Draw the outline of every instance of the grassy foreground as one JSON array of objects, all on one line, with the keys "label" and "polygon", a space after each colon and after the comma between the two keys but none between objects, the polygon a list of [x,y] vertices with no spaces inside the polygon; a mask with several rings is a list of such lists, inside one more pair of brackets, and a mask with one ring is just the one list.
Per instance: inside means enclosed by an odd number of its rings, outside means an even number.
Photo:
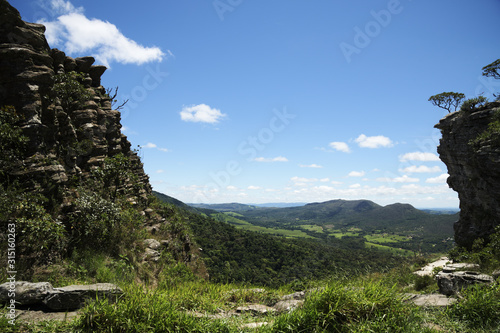
[{"label": "grassy foreground", "polygon": [[[469,289],[456,304],[446,309],[432,309],[420,308],[404,301],[404,292],[415,292],[414,287],[418,278],[411,273],[409,268],[401,268],[386,274],[376,274],[352,279],[337,278],[301,287],[310,290],[303,306],[291,312],[273,315],[254,316],[250,315],[230,316],[236,307],[244,304],[253,303],[271,306],[283,296],[297,291],[297,286],[288,285],[275,289],[266,289],[262,292],[254,292],[247,286],[210,283],[187,274],[182,269],[177,276],[165,276],[154,289],[133,283],[123,286],[125,294],[117,303],[111,304],[102,299],[88,304],[81,312],[81,316],[71,322],[43,322],[35,324],[17,323],[13,326],[1,316],[0,332],[244,332],[248,331],[263,332],[474,332],[500,332],[500,287],[498,283],[493,286]],[[243,325],[254,322],[267,322],[268,324],[256,329],[247,328]],[[427,292],[436,287],[428,286]]]}]

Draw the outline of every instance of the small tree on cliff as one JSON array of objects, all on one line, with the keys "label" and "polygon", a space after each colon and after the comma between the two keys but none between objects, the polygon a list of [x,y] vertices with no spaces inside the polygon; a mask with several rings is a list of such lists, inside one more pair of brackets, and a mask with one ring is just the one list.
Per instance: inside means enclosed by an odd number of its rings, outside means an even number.
[{"label": "small tree on cliff", "polygon": [[492,77],[496,79],[500,79],[500,59],[497,59],[492,63],[482,68],[483,72],[482,75],[488,77]]},{"label": "small tree on cliff", "polygon": [[453,107],[455,112],[456,111],[458,107],[465,98],[465,95],[461,93],[451,92],[443,92],[443,93],[431,96],[428,100],[434,105],[447,110],[449,112],[451,112],[451,108]]},{"label": "small tree on cliff", "polygon": [[[482,68],[482,71],[483,69],[482,75],[487,77],[491,77],[495,79],[500,79],[500,59],[497,59],[492,63]],[[492,94],[498,99],[496,100],[500,100],[500,94]]]}]

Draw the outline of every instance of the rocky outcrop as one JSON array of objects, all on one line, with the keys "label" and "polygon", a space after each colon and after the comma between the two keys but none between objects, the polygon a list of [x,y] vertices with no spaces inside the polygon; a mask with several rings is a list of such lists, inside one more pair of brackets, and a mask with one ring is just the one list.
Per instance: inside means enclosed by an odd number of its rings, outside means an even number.
[{"label": "rocky outcrop", "polygon": [[[39,24],[27,23],[22,20],[18,11],[5,0],[0,0],[0,106],[13,106],[18,114],[22,116],[21,126],[25,135],[29,138],[29,144],[23,164],[14,174],[23,184],[26,189],[49,188],[46,184],[50,183],[50,188],[57,188],[63,196],[62,201],[69,202],[73,193],[68,190],[68,182],[83,181],[90,178],[92,169],[103,165],[105,158],[115,156],[120,153],[129,158],[131,172],[136,176],[133,183],[124,179],[117,192],[126,195],[134,202],[144,200],[151,191],[149,180],[136,153],[131,150],[131,144],[121,132],[120,112],[112,109],[112,101],[100,81],[107,67],[94,65],[94,57],[84,57],[73,59],[60,50],[50,48],[44,36],[45,27]],[[72,74],[83,88],[87,99],[77,102],[63,98],[53,91],[57,77]]]},{"label": "rocky outcrop", "polygon": [[105,298],[111,301],[116,301],[118,297],[122,295],[123,291],[114,284],[106,283],[100,283],[89,285],[73,285],[59,288],[55,288],[48,282],[33,283],[24,281],[20,281],[13,283],[5,283],[0,286],[0,304],[5,304],[14,299],[17,306],[43,305],[53,311],[62,311],[78,309],[84,305],[87,301],[98,298]]},{"label": "rocky outcrop", "polygon": [[451,188],[458,192],[460,203],[460,217],[454,226],[456,244],[470,249],[475,239],[482,238],[488,241],[488,237],[500,223],[500,146],[495,139],[486,139],[479,142],[474,140],[488,129],[489,124],[494,120],[494,116],[500,109],[500,102],[493,102],[469,112],[461,111],[448,114],[435,127],[441,130],[442,136],[438,150],[441,160],[447,165],[449,174],[448,183]]},{"label": "rocky outcrop", "polygon": [[477,272],[460,271],[449,273],[441,272],[436,275],[436,278],[440,293],[444,295],[451,296],[459,294],[463,289],[476,284],[490,284],[494,282],[494,280],[491,276],[484,274],[477,273]]}]

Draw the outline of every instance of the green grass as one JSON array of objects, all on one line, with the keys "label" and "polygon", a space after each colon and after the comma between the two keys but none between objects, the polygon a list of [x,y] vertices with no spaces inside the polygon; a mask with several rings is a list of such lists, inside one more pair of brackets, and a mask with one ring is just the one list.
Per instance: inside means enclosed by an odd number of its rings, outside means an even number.
[{"label": "green grass", "polygon": [[378,244],[369,242],[365,242],[365,246],[371,248],[376,248],[380,250],[382,250],[407,256],[413,256],[414,254],[414,252],[407,250]]},{"label": "green grass", "polygon": [[330,236],[333,236],[340,239],[341,238],[345,236],[350,237],[355,237],[359,236],[359,233],[351,232],[334,231],[329,233]]},{"label": "green grass", "polygon": [[229,213],[222,213],[212,214],[212,217],[216,219],[230,224],[237,228],[250,231],[259,232],[267,234],[283,236],[290,238],[315,238],[300,230],[292,230],[276,228],[270,228],[254,225],[246,221],[237,218],[236,216],[243,216],[240,214],[231,212]]},{"label": "green grass", "polygon": [[[309,290],[303,307],[284,314],[258,316],[246,315],[217,318],[212,316],[231,312],[238,306],[249,303],[256,303],[270,306],[276,303],[282,296],[296,291],[294,285],[286,285],[276,289],[255,290],[253,286],[246,286],[230,284],[214,284],[195,277],[175,265],[161,276],[157,287],[146,286],[133,283],[121,285],[125,293],[114,305],[101,298],[92,302],[82,309],[81,316],[70,322],[42,322],[35,324],[16,323],[11,325],[4,315],[6,308],[0,309],[0,332],[12,333],[37,332],[41,333],[58,332],[242,332],[250,331],[259,332],[442,332],[498,332],[500,327],[500,285],[473,287],[465,291],[457,303],[447,309],[433,309],[418,307],[404,301],[403,293],[412,291],[411,287],[417,278],[406,265],[385,274],[378,273],[349,279],[338,277],[325,281],[318,281],[313,285],[300,287]],[[241,329],[244,324],[264,321],[271,324],[254,330]]]},{"label": "green grass", "polygon": [[408,237],[398,235],[382,234],[370,234],[372,235],[368,235],[364,236],[365,238],[368,242],[383,243],[396,243],[406,241],[408,241]]}]

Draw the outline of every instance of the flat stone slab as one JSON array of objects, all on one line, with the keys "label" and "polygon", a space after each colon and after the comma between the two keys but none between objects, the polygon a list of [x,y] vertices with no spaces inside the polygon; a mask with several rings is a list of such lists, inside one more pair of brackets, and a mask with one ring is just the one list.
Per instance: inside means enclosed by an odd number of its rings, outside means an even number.
[{"label": "flat stone slab", "polygon": [[302,291],[301,291],[281,297],[281,300],[285,301],[286,300],[301,300],[305,299],[306,292]]},{"label": "flat stone slab", "polygon": [[457,299],[440,294],[421,294],[423,295],[415,294],[407,294],[408,299],[407,297],[406,301],[413,303],[418,306],[435,307],[445,307],[451,305],[457,301]]},{"label": "flat stone slab", "polygon": [[288,312],[293,311],[293,310],[302,306],[304,302],[303,300],[289,299],[291,300],[286,300],[280,301],[274,305],[274,309],[279,312]]},{"label": "flat stone slab", "polygon": [[14,299],[18,305],[29,305],[38,304],[42,302],[54,289],[52,285],[48,282],[39,282],[35,283],[24,281],[17,281],[12,283],[8,282],[0,285],[0,303],[6,303],[10,301],[10,299]]},{"label": "flat stone slab", "polygon": [[31,322],[48,321],[46,320],[55,321],[72,321],[80,315],[77,311],[67,312],[49,312],[37,310],[32,310],[16,309],[16,321],[27,322]]},{"label": "flat stone slab", "polygon": [[466,263],[454,263],[452,264],[448,264],[443,267],[443,272],[448,273],[450,273],[459,270],[476,269],[480,268],[478,264]]},{"label": "flat stone slab", "polygon": [[258,304],[249,304],[251,305],[241,306],[236,309],[237,314],[238,313],[250,313],[258,315],[262,315],[276,312],[276,310],[275,309],[264,305]]},{"label": "flat stone slab", "polygon": [[46,306],[52,310],[57,311],[77,309],[83,306],[86,301],[97,298],[105,298],[111,301],[116,301],[117,298],[123,294],[123,291],[115,285],[110,283],[96,283],[98,284],[84,285],[72,285],[55,289],[42,301]]},{"label": "flat stone slab", "polygon": [[442,257],[438,260],[428,264],[419,270],[415,271],[414,274],[421,276],[432,276],[434,268],[439,267],[443,267],[447,265],[450,261],[448,257]]},{"label": "flat stone slab", "polygon": [[258,328],[270,324],[267,322],[256,322],[254,323],[250,323],[241,325],[240,328],[243,329],[249,328],[250,329]]}]

